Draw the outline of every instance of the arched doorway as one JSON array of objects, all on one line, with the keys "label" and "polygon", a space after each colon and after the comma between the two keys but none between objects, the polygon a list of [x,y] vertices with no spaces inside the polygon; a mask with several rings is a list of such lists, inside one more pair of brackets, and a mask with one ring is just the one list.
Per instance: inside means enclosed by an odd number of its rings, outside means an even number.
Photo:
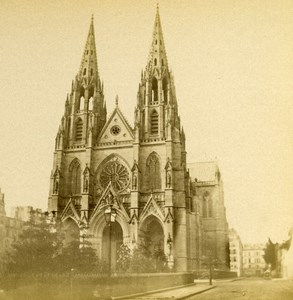
[{"label": "arched doorway", "polygon": [[108,265],[109,261],[109,254],[111,250],[111,269],[114,270],[116,269],[117,256],[117,252],[122,244],[123,244],[123,232],[121,227],[119,223],[117,222],[111,224],[111,227],[106,225],[104,228],[102,238],[102,260],[106,262]]},{"label": "arched doorway", "polygon": [[64,245],[65,247],[70,245],[73,242],[79,242],[80,236],[79,228],[75,221],[71,218],[67,218],[64,222],[63,224],[64,240]]},{"label": "arched doorway", "polygon": [[165,250],[164,243],[165,238],[164,237],[164,231],[162,226],[160,222],[157,218],[153,216],[149,216],[143,223],[139,233],[139,242],[143,247],[146,251],[147,255],[151,258],[153,264],[156,271],[163,270],[166,262]]},{"label": "arched doorway", "polygon": [[159,250],[164,250],[164,234],[162,226],[156,218],[151,218],[151,219],[146,225],[144,229],[144,241],[150,251],[153,252]]}]

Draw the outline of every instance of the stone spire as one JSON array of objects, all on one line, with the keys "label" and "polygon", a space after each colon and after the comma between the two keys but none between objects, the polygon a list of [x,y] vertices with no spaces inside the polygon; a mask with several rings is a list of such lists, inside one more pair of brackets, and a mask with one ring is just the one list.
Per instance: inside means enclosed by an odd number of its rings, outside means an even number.
[{"label": "stone spire", "polygon": [[167,60],[167,56],[164,43],[163,34],[160,18],[159,12],[159,8],[157,5],[157,8],[154,27],[153,32],[152,42],[149,54],[147,66],[148,69],[152,69],[154,67],[167,67],[168,65]]},{"label": "stone spire", "polygon": [[84,51],[81,62],[79,73],[79,78],[86,77],[93,77],[97,79],[99,78],[97,62],[96,47],[95,43],[94,26],[94,19],[92,14],[92,16],[89,31],[85,46]]}]

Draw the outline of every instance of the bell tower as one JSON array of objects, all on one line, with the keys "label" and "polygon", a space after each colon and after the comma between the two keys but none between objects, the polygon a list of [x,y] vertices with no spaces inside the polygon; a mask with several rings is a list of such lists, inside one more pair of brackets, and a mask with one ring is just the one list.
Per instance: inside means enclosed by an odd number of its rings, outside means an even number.
[{"label": "bell tower", "polygon": [[[77,200],[77,207],[88,209],[89,202],[92,196],[91,169],[92,152],[94,144],[106,121],[106,105],[104,99],[103,86],[99,76],[95,41],[94,24],[94,19],[92,17],[86,42],[81,61],[79,70],[72,83],[71,92],[67,96],[65,103],[65,111],[63,116],[56,136],[53,169],[51,174],[49,198],[49,210],[54,211],[60,211],[74,195]],[[68,166],[74,157],[76,161]]]},{"label": "bell tower", "polygon": [[147,63],[145,70],[141,75],[141,81],[139,85],[136,110],[135,121],[136,124],[140,124],[140,139],[144,140],[149,139],[169,140],[180,139],[180,119],[178,115],[177,99],[176,99],[173,75],[169,69],[159,12],[158,6],[157,9],[154,26],[152,40]]}]

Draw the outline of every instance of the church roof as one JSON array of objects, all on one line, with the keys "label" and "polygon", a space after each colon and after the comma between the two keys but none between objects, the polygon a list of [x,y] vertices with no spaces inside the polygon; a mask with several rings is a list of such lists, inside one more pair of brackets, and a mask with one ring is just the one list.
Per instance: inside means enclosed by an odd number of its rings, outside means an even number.
[{"label": "church roof", "polygon": [[192,180],[192,181],[196,179],[201,182],[214,181],[217,179],[217,174],[219,170],[217,162],[213,161],[209,161],[207,162],[203,162],[187,163],[187,167],[189,170],[190,176]]}]

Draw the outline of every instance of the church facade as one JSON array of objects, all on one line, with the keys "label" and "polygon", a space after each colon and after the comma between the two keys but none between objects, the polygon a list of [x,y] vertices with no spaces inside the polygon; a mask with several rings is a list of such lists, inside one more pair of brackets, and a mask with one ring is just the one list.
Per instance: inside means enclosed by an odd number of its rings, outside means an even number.
[{"label": "church facade", "polygon": [[[201,266],[201,258],[204,254],[204,239],[208,238],[212,239],[217,256],[222,262],[223,266],[227,265],[228,228],[226,219],[222,183],[217,163],[211,162],[204,166],[199,163],[191,164],[189,170],[186,160],[186,146],[185,135],[180,121],[173,77],[168,63],[159,13],[157,8],[151,48],[147,63],[139,83],[134,124],[130,125],[119,108],[118,97],[116,101],[116,107],[108,118],[103,88],[98,70],[93,18],[91,22],[79,71],[73,81],[71,91],[65,102],[65,110],[56,138],[52,174],[51,172],[48,208],[53,218],[59,218],[67,229],[77,235],[87,234],[93,246],[101,258],[106,257],[108,244],[107,227],[104,217],[105,209],[111,205],[116,211],[116,220],[113,226],[111,249],[114,254],[122,243],[126,244],[131,248],[142,242],[148,234],[153,245],[162,249],[167,256],[169,267],[177,271],[195,270]],[[202,175],[206,175],[206,168],[209,174],[208,180]]]}]

